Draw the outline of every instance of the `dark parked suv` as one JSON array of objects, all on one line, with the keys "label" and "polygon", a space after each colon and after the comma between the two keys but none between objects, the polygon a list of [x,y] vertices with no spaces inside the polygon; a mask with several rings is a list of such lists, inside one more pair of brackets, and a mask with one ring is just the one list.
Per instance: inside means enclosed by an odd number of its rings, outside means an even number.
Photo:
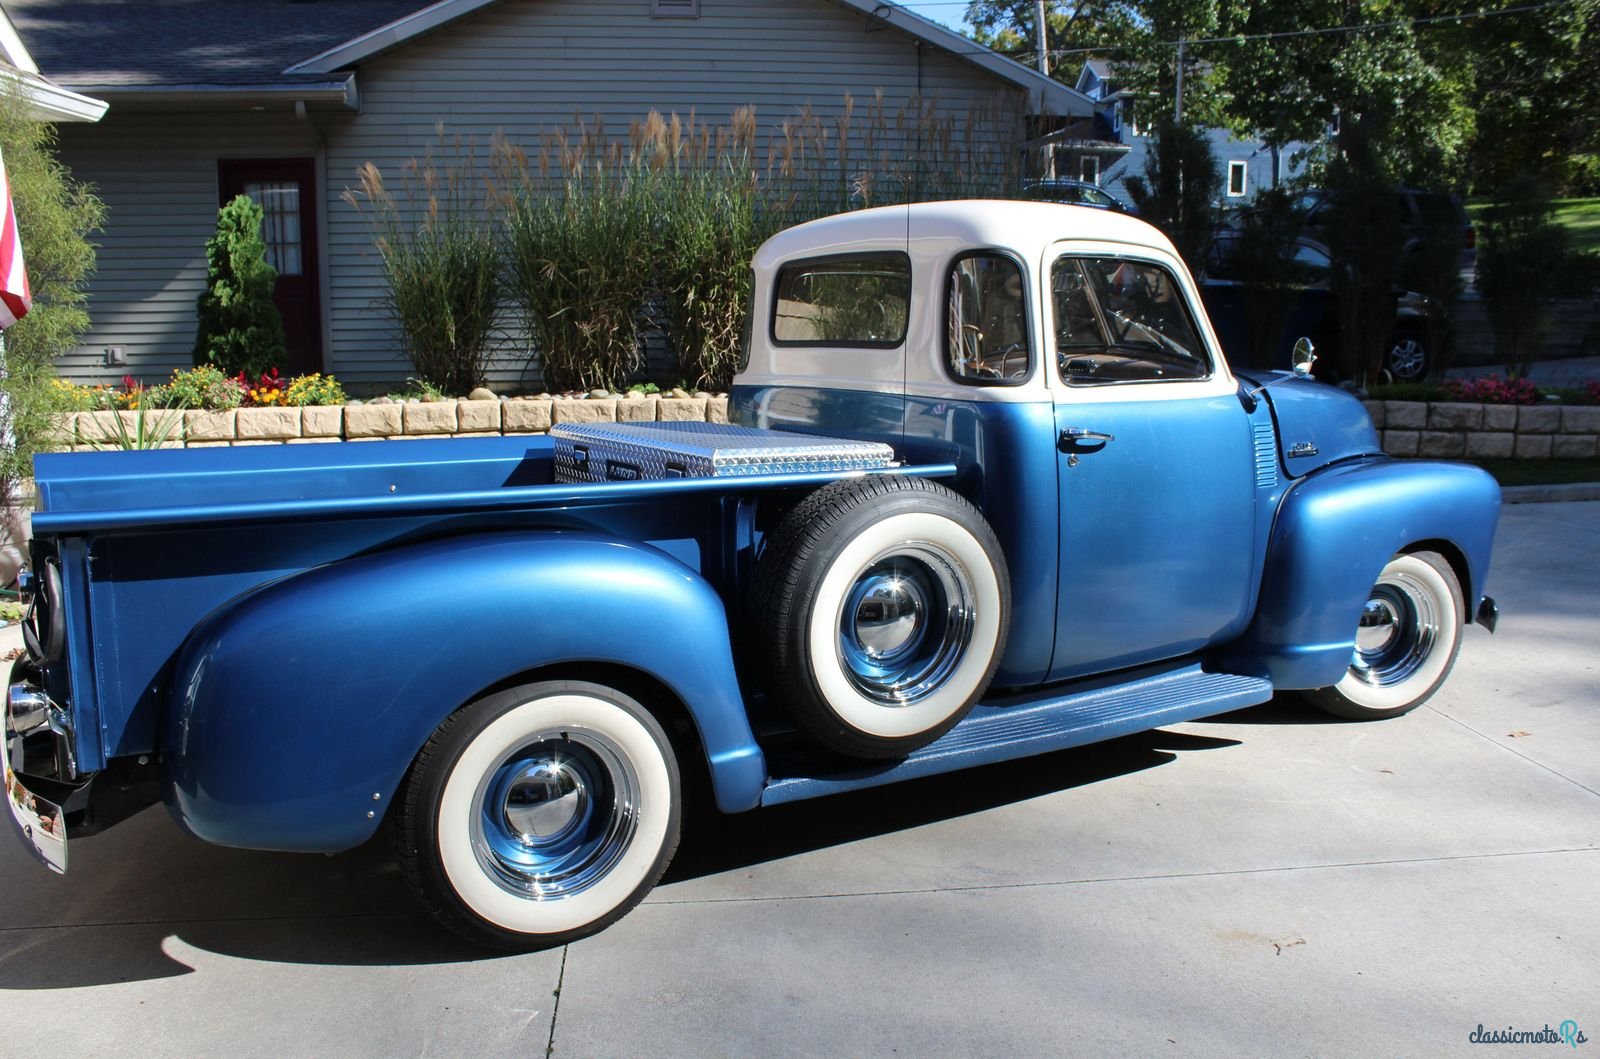
[{"label": "dark parked suv", "polygon": [[[1459,199],[1449,193],[1402,187],[1398,192],[1402,230],[1405,236],[1404,251],[1409,254],[1434,238],[1447,237],[1454,243],[1462,276],[1474,276],[1476,261],[1476,233]],[[1291,209],[1303,219],[1302,235],[1326,243],[1330,224],[1334,224],[1331,193],[1325,190],[1314,189],[1302,192],[1294,198]]]},{"label": "dark parked suv", "polygon": [[[1299,290],[1271,347],[1272,367],[1287,367],[1295,338],[1306,336],[1331,353],[1340,341],[1336,297],[1331,288],[1332,261],[1327,246],[1302,235],[1296,239],[1288,266]],[[1232,267],[1238,233],[1224,229],[1215,235],[1199,278],[1202,297],[1226,356],[1238,367],[1249,364],[1249,331],[1248,288]],[[1394,381],[1418,381],[1430,371],[1433,341],[1443,316],[1443,306],[1417,291],[1395,291],[1395,318],[1392,332],[1384,348],[1381,366]],[[1338,358],[1325,355],[1318,363],[1330,371]]]}]

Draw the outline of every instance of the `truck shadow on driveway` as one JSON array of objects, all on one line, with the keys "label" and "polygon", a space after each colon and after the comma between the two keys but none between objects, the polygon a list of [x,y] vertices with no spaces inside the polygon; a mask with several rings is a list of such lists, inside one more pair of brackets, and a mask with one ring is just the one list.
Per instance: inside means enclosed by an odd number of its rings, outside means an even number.
[{"label": "truck shadow on driveway", "polygon": [[[53,878],[18,850],[0,856],[0,888],[14,897],[0,913],[0,973],[10,990],[74,988],[177,977],[233,960],[358,967],[470,962],[500,957],[457,940],[428,916],[411,896],[392,859],[386,835],[337,856],[251,852],[211,846],[179,833],[160,808],[152,808],[114,832],[76,843],[69,875]],[[727,817],[705,810],[686,821],[684,840],[663,884],[698,878],[988,810],[1175,762],[1180,752],[1228,748],[1237,740],[1157,730],[1087,747]]]}]

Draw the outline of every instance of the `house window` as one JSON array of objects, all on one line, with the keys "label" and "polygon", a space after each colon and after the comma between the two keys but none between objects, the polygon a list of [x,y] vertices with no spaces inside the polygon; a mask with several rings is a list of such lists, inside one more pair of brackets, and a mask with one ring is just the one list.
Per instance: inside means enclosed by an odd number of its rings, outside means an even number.
[{"label": "house window", "polygon": [[262,235],[266,248],[266,259],[280,275],[297,276],[303,274],[300,196],[299,183],[291,182],[245,182],[243,191],[263,209]]},{"label": "house window", "polygon": [[1080,179],[1087,183],[1098,185],[1100,176],[1100,158],[1096,155],[1085,155],[1080,158]]},{"label": "house window", "polygon": [[813,259],[786,264],[778,273],[770,334],[775,344],[890,349],[904,341],[908,319],[911,284],[910,259],[902,252],[886,252]]},{"label": "house window", "polygon": [[699,18],[699,0],[651,0],[651,17],[694,18]]},{"label": "house window", "polygon": [[1113,107],[1113,114],[1112,127],[1114,132],[1120,132],[1123,127],[1123,105],[1119,102]]},{"label": "house window", "polygon": [[1232,197],[1243,197],[1247,192],[1247,161],[1233,160],[1228,163],[1227,196]]},{"label": "house window", "polygon": [[1015,260],[995,252],[979,252],[962,255],[952,266],[948,276],[946,304],[946,351],[948,371],[959,381],[977,384],[1019,384],[1031,373],[1031,350],[1021,268]]}]

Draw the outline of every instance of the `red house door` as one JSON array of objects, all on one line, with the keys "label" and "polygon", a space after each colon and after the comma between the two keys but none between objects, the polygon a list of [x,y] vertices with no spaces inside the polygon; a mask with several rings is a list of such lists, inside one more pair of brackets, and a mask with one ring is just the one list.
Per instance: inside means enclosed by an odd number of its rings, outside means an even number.
[{"label": "red house door", "polygon": [[220,186],[223,205],[241,193],[249,196],[264,209],[263,233],[268,260],[279,272],[273,297],[284,322],[287,352],[280,370],[286,376],[322,371],[323,361],[318,268],[316,206],[313,159],[302,158],[247,161],[224,161],[220,163]]}]

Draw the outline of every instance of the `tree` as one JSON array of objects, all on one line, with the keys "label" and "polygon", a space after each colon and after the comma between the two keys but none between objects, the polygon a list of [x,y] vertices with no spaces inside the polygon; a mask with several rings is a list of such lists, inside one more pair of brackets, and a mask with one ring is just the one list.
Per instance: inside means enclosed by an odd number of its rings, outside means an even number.
[{"label": "tree", "polygon": [[[1116,82],[1137,97],[1141,124],[1153,124],[1174,112],[1179,51],[1176,41],[1214,37],[1221,29],[1224,9],[1219,0],[1089,0],[1046,4],[1046,35],[1051,57],[1051,77],[1068,84],[1075,83],[1084,61],[1093,56],[1113,62]],[[978,42],[1030,64],[1035,48],[1036,5],[1030,0],[972,0],[965,16]],[[1206,125],[1225,125],[1218,64],[1225,57],[1218,49],[1184,48],[1183,119]]]},{"label": "tree", "polygon": [[1396,180],[1434,187],[1458,184],[1473,131],[1470,91],[1473,57],[1453,23],[1417,24],[1410,20],[1433,12],[1422,0],[1313,0],[1295,5],[1247,0],[1228,30],[1238,35],[1223,71],[1232,128],[1257,130],[1268,143],[1282,145],[1297,141],[1321,145],[1335,129],[1330,150],[1309,160],[1316,179],[1334,159],[1356,150],[1376,161]]},{"label": "tree", "polygon": [[1572,160],[1600,152],[1600,80],[1593,75],[1600,64],[1600,2],[1588,1],[1476,20],[1465,29],[1475,57],[1472,96],[1478,131],[1470,170],[1474,185],[1492,194],[1527,174],[1546,184],[1564,184],[1573,180]]},{"label": "tree", "polygon": [[1129,177],[1126,186],[1143,219],[1155,225],[1168,235],[1183,258],[1194,268],[1202,259],[1213,225],[1212,204],[1220,190],[1221,180],[1208,138],[1197,126],[1176,123],[1171,117],[1164,117],[1154,132],[1155,139],[1146,157],[1145,178]]},{"label": "tree", "polygon": [[23,89],[15,85],[0,92],[0,143],[9,180],[33,298],[32,311],[4,332],[6,380],[16,446],[0,453],[0,478],[8,504],[14,482],[31,476],[33,453],[47,447],[48,418],[56,406],[52,396],[55,358],[73,348],[89,326],[85,285],[95,266],[95,249],[88,236],[102,226],[106,210],[89,185],[75,181],[54,154],[55,127],[34,118]]},{"label": "tree", "polygon": [[206,242],[208,283],[197,304],[199,323],[193,354],[196,365],[211,364],[230,374],[242,371],[252,378],[267,371],[284,359],[285,339],[281,317],[272,299],[277,272],[266,260],[266,248],[262,238],[263,208],[242,194],[219,209],[216,234]]},{"label": "tree", "polygon": [[1525,376],[1539,349],[1548,326],[1549,303],[1559,295],[1580,293],[1563,287],[1585,270],[1573,268],[1573,255],[1566,230],[1552,223],[1548,187],[1532,174],[1510,179],[1488,212],[1479,262],[1479,287],[1485,299],[1499,354],[1506,360],[1509,375]]}]

